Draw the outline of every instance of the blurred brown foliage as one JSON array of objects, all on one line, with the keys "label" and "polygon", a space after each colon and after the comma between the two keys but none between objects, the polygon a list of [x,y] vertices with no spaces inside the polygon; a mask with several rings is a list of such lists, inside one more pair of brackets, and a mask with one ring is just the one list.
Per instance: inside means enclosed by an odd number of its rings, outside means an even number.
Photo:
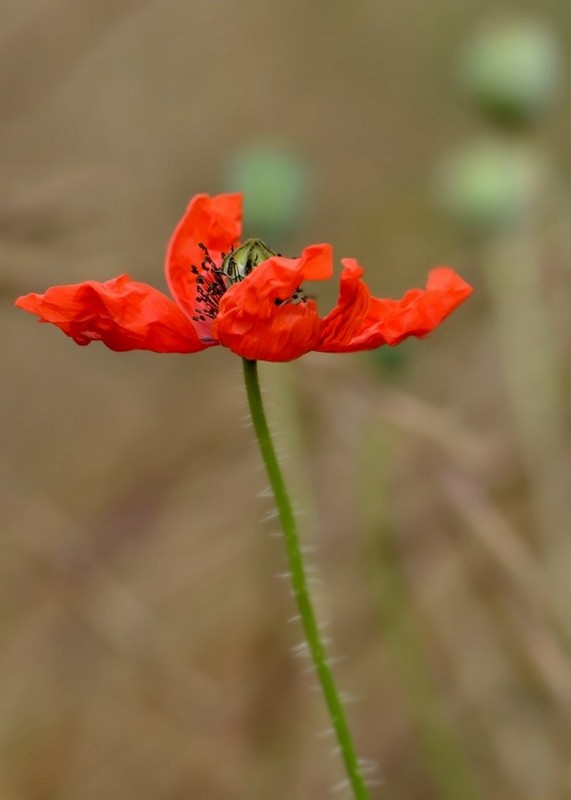
[{"label": "blurred brown foliage", "polygon": [[[432,206],[428,180],[438,158],[477,124],[451,96],[448,77],[458,48],[490,3],[364,2],[351,7],[336,3],[108,0],[6,0],[0,37],[2,184],[0,227],[3,356],[1,502],[0,797],[4,800],[234,800],[324,798],[342,774],[323,729],[328,725],[320,697],[291,648],[299,641],[288,586],[275,576],[284,570],[282,544],[260,517],[269,510],[257,453],[245,417],[239,362],[227,352],[211,351],[193,357],[111,353],[97,344],[84,349],[11,307],[14,296],[52,284],[109,278],[124,271],[161,287],[164,244],[191,194],[225,190],[227,163],[241,147],[266,140],[284,141],[304,155],[314,180],[311,201],[293,236],[275,246],[294,254],[304,242],[332,241],[338,254],[359,257],[377,294],[394,295],[422,282],[429,266],[447,261],[476,286],[475,298],[427,341],[405,345],[401,372],[371,357],[311,355],[290,366],[265,366],[262,372],[305,520],[304,533],[323,583],[316,587],[321,616],[328,620],[340,683],[362,698],[348,709],[361,753],[379,762],[380,798],[558,800],[571,797],[571,628],[568,401],[570,262],[567,187],[561,179],[569,159],[568,91],[536,142],[552,157],[557,177],[532,236],[546,313],[555,326],[557,398],[530,384],[531,364],[548,358],[522,304],[505,305],[493,278],[532,247],[525,237],[478,246],[458,235]],[[571,27],[566,3],[549,2],[541,8],[568,43]],[[525,332],[506,351],[505,322]],[[319,288],[324,306],[334,300],[334,288]]]}]

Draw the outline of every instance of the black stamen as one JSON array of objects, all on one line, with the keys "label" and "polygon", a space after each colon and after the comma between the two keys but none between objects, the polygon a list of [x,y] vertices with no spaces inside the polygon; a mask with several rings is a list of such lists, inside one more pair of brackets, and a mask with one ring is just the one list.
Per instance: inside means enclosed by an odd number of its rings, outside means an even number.
[{"label": "black stamen", "polygon": [[221,272],[210,255],[205,244],[199,241],[198,246],[204,253],[204,257],[200,264],[200,269],[195,265],[190,266],[191,272],[196,276],[195,280],[196,302],[194,321],[206,321],[207,318],[214,319],[217,313],[220,299],[227,289],[222,279]]}]

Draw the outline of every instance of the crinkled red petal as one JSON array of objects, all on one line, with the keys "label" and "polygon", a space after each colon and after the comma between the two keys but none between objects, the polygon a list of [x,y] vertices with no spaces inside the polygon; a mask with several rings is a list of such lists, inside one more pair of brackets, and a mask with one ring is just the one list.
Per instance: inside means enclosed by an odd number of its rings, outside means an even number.
[{"label": "crinkled red petal", "polygon": [[312,300],[291,303],[290,298],[305,280],[324,280],[332,275],[332,251],[330,245],[322,244],[306,248],[299,259],[291,259],[275,256],[258,265],[252,273],[241,282],[231,287],[221,299],[218,317],[214,325],[214,334],[222,344],[244,358],[252,360],[287,361],[297,358],[315,348],[319,340],[321,323],[318,316],[316,304]]},{"label": "crinkled red petal", "polygon": [[[324,321],[321,340],[317,350],[331,352],[349,352],[373,349],[385,344],[395,345],[409,336],[424,337],[434,329],[472,293],[472,288],[449,267],[439,267],[430,272],[425,290],[415,289],[409,291],[399,301],[370,297],[367,311],[363,314],[366,287],[360,281],[360,268],[354,260],[348,259],[343,262],[346,266],[342,278],[341,292],[338,305]],[[342,322],[344,316],[350,319],[344,329]]]},{"label": "crinkled red petal", "polygon": [[146,284],[135,282],[126,274],[105,282],[90,281],[78,284],[51,287],[43,294],[30,294],[17,298],[15,305],[38,316],[40,321],[53,323],[80,345],[86,345],[98,339],[113,351],[125,351],[137,349],[165,353],[189,353],[201,350],[208,346],[200,340],[192,324],[175,303],[156,289]]},{"label": "crinkled red petal", "polygon": [[[227,252],[240,240],[242,225],[242,194],[223,194],[211,197],[203,194],[194,197],[189,204],[187,210],[175,229],[167,250],[165,269],[166,278],[171,292],[176,301],[189,318],[196,316],[196,275],[191,272],[192,265],[199,267],[205,256],[198,243],[202,244],[208,249],[210,257],[215,261],[219,262],[222,252]],[[204,337],[208,336],[208,330],[200,330]]]},{"label": "crinkled red petal", "polygon": [[340,280],[340,289],[338,303],[327,316],[323,318],[318,349],[324,351],[337,351],[349,345],[361,329],[370,307],[371,297],[369,290],[361,278],[363,270],[355,259],[343,259],[344,268]]}]

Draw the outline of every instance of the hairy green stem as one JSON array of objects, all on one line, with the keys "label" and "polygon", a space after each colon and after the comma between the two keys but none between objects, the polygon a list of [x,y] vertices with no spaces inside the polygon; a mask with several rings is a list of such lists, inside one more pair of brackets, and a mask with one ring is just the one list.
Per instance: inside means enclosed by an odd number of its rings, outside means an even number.
[{"label": "hairy green stem", "polygon": [[340,696],[327,657],[309,592],[305,565],[295,518],[271,437],[263,405],[257,370],[257,362],[243,359],[244,376],[249,406],[255,432],[274,496],[285,540],[293,593],[296,601],[308,647],[321,687],[348,778],[355,800],[369,800],[369,793],[364,781]]}]

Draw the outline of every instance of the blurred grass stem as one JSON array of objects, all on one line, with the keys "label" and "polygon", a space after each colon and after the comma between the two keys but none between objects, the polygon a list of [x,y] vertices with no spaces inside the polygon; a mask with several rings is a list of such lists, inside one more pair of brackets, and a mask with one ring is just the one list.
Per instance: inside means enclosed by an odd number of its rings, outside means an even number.
[{"label": "blurred grass stem", "polygon": [[569,603],[567,558],[569,554],[569,540],[565,509],[567,504],[562,449],[564,438],[564,404],[561,380],[563,360],[559,350],[551,311],[546,300],[542,279],[536,229],[530,216],[516,230],[492,241],[484,252],[484,264],[495,313],[503,372],[512,410],[514,427],[529,480],[533,514],[541,552],[554,592],[564,626],[569,631]]},{"label": "blurred grass stem", "polygon": [[391,526],[388,504],[389,490],[388,478],[394,457],[394,442],[389,432],[374,419],[373,424],[366,426],[359,461],[359,485],[363,491],[358,495],[366,541],[364,552],[364,574],[382,630],[383,641],[394,665],[395,673],[407,699],[409,715],[417,735],[421,754],[428,774],[439,799],[444,800],[483,800],[484,793],[477,775],[470,762],[461,737],[448,720],[445,706],[432,677],[430,661],[426,656],[422,634],[400,561]]},{"label": "blurred grass stem", "polygon": [[308,589],[307,572],[291,503],[274,447],[264,410],[258,377],[257,362],[243,359],[243,370],[249,406],[256,435],[276,503],[285,541],[293,591],[301,619],[302,625],[309,650],[331,719],[332,724],[355,800],[369,800],[369,794],[363,777],[345,713],[327,656]]}]

